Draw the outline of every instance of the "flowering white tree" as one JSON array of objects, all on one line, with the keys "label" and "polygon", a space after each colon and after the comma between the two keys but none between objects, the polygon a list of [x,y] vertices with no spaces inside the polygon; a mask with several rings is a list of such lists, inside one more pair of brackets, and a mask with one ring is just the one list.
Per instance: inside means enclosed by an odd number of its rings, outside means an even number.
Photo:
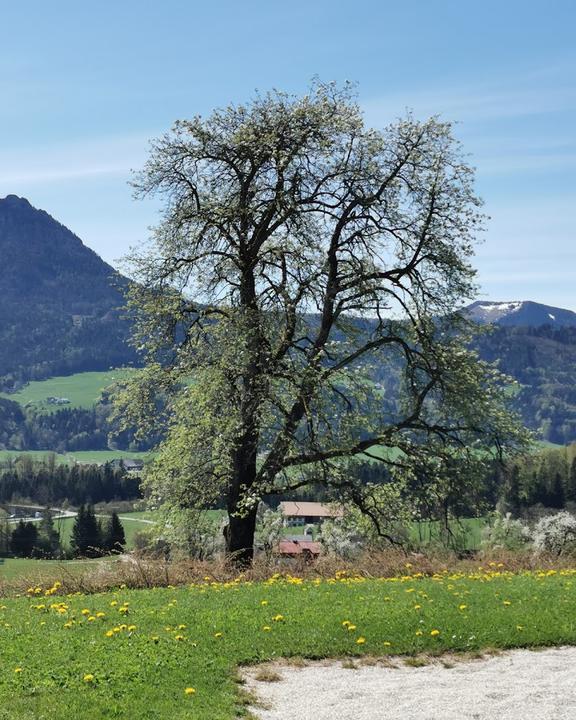
[{"label": "flowering white tree", "polygon": [[[272,92],[246,104],[218,110],[207,119],[184,120],[153,144],[150,158],[134,184],[141,194],[157,193],[164,201],[164,214],[148,249],[129,258],[134,283],[129,306],[136,319],[135,342],[145,355],[146,367],[120,398],[121,414],[127,423],[156,417],[155,395],[176,389],[167,413],[168,434],[147,474],[150,497],[170,513],[174,524],[180,511],[225,499],[229,518],[228,551],[241,562],[251,561],[258,503],[263,496],[290,492],[311,482],[321,483],[361,507],[381,529],[381,511],[370,489],[346,472],[345,459],[375,454],[398,477],[418,467],[431,481],[455,461],[475,463],[517,438],[511,418],[503,411],[499,375],[470,352],[464,322],[452,314],[463,300],[475,296],[474,273],[469,261],[482,218],[473,188],[473,175],[447,125],[434,118],[422,123],[408,117],[381,131],[367,128],[350,89],[317,83],[304,98]],[[395,373],[397,402],[391,402],[366,376],[369,367],[388,367]]]},{"label": "flowering white tree", "polygon": [[533,542],[536,550],[542,552],[549,552],[556,555],[571,554],[576,552],[576,517],[567,511],[561,511],[559,513],[541,518],[535,526]]}]

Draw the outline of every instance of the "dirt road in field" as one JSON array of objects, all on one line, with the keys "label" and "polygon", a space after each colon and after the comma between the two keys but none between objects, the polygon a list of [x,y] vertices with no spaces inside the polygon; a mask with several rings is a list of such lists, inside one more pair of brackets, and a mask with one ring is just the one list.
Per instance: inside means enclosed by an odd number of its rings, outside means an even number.
[{"label": "dirt road in field", "polygon": [[[574,720],[576,716],[576,647],[564,647],[537,651],[517,650],[480,660],[461,661],[449,656],[422,667],[408,667],[402,658],[390,658],[385,664],[363,665],[357,660],[351,663],[341,661],[313,663],[301,668],[278,664],[247,669],[244,674],[249,689],[253,690],[262,702],[262,706],[250,709],[259,720],[525,720]],[[281,677],[274,682],[275,673]]]}]

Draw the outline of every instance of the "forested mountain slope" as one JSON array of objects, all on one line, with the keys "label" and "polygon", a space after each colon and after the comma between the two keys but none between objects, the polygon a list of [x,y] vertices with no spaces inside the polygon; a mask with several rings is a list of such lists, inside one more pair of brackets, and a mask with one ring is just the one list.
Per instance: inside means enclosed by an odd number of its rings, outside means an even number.
[{"label": "forested mountain slope", "polygon": [[547,325],[538,327],[517,327],[495,326],[491,333],[478,339],[478,348],[483,359],[498,362],[501,369],[519,382],[520,388],[513,400],[514,405],[521,414],[527,426],[537,431],[542,438],[556,443],[565,444],[576,440],[576,327],[554,327]]},{"label": "forested mountain slope", "polygon": [[125,281],[94,252],[85,246],[79,238],[45,212],[35,208],[25,199],[10,195],[0,201],[0,389],[6,389],[23,381],[85,370],[98,370],[135,361],[134,351],[127,345],[128,323],[121,320],[118,309],[123,301],[119,289]]},{"label": "forested mountain slope", "polygon": [[[0,391],[13,389],[30,380],[91,370],[101,370],[138,362],[128,342],[130,324],[119,309],[124,301],[120,289],[127,281],[69,230],[44,211],[36,209],[25,199],[10,195],[0,202]],[[478,338],[478,348],[483,359],[499,362],[501,369],[516,379],[521,387],[512,400],[528,427],[537,431],[543,439],[565,444],[576,439],[576,313],[528,301],[495,302],[479,301],[466,308],[469,317],[481,323],[494,323],[493,331]],[[45,444],[71,449],[94,449],[106,446],[106,412],[57,410],[48,418],[4,400],[0,405],[0,448],[44,448]],[[383,388],[384,412],[387,403],[393,405],[397,379],[392,365],[384,365],[374,370],[374,380]],[[370,320],[354,320],[364,333],[370,331]]]}]

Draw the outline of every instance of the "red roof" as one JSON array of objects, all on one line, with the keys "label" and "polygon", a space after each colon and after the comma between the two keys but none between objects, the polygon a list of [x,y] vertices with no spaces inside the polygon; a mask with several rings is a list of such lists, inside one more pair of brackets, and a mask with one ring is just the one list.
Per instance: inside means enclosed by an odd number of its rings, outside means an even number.
[{"label": "red roof", "polygon": [[321,551],[321,545],[319,542],[309,541],[302,541],[284,540],[279,543],[278,550],[279,554],[284,555],[296,555],[308,552],[314,555],[319,555]]}]

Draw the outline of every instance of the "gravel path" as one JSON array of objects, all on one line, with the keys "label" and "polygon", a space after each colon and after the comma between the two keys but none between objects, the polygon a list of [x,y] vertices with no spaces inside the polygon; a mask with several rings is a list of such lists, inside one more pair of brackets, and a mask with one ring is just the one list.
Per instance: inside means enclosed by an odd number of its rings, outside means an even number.
[{"label": "gravel path", "polygon": [[[563,647],[537,651],[515,650],[482,660],[462,661],[444,659],[445,667],[441,659],[423,667],[407,667],[401,658],[390,658],[395,667],[380,664],[373,666],[355,664],[357,669],[343,668],[343,662],[313,663],[301,668],[278,664],[248,669],[244,673],[248,688],[255,692],[266,709],[252,707],[251,712],[261,720],[437,720],[574,720],[576,716],[576,647]],[[275,682],[257,680],[258,675],[268,677],[275,672],[283,678]]]}]

